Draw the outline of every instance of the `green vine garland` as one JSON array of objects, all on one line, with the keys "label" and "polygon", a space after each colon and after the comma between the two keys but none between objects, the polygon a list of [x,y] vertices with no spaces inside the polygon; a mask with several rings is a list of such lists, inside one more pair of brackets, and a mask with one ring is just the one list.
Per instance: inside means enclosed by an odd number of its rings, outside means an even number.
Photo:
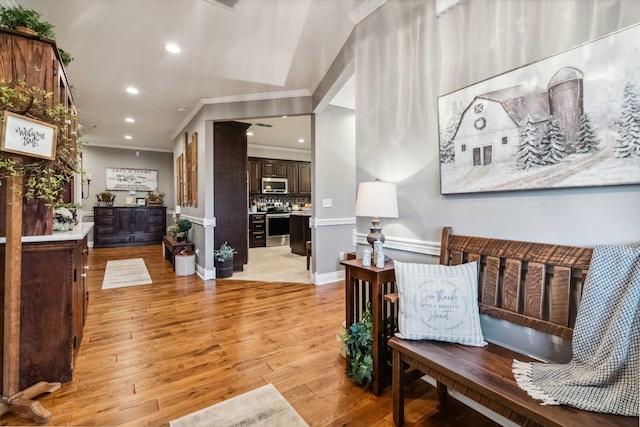
[{"label": "green vine garland", "polygon": [[[17,164],[8,153],[0,152],[0,182],[11,176],[23,175],[25,184],[25,195],[28,200],[38,199],[52,205],[56,203],[66,183],[70,181],[74,174],[80,171],[78,155],[82,145],[82,140],[74,134],[79,131],[80,125],[74,112],[65,105],[52,102],[53,94],[35,86],[28,86],[23,77],[16,82],[9,82],[0,78],[0,111],[5,110],[53,124],[58,125],[55,160],[47,160],[24,157],[23,163]],[[69,130],[72,124],[77,124],[74,131]],[[5,115],[1,114],[0,121],[4,120]]]}]

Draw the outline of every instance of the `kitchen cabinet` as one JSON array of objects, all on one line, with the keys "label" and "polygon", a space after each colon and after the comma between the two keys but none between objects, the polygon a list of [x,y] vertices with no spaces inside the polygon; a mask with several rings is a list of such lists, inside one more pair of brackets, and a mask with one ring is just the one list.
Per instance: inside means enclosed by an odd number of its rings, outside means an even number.
[{"label": "kitchen cabinet", "polygon": [[160,206],[136,207],[95,207],[94,208],[94,220],[95,224],[94,235],[94,247],[108,247],[142,245],[161,243],[166,229],[166,207]]},{"label": "kitchen cabinet", "polygon": [[270,160],[264,160],[262,163],[261,174],[262,172],[262,177],[270,177],[285,178],[287,177],[286,161]]},{"label": "kitchen cabinet", "polygon": [[294,194],[298,194],[298,182],[299,176],[298,171],[299,165],[293,162],[289,162],[287,165],[287,169],[288,189],[289,193]]},{"label": "kitchen cabinet", "polygon": [[290,244],[291,252],[300,255],[306,255],[306,242],[311,240],[311,231],[309,227],[309,222],[310,214],[306,213],[300,213],[292,212],[290,215]]},{"label": "kitchen cabinet", "polygon": [[261,194],[261,178],[274,177],[287,178],[288,182],[288,192],[290,195],[311,196],[311,166],[310,162],[279,160],[274,160],[258,158],[249,158],[247,164],[247,173],[249,193],[253,195]]},{"label": "kitchen cabinet", "polygon": [[266,247],[266,224],[265,219],[266,215],[263,213],[261,214],[258,213],[254,214],[249,214],[249,248],[260,247]]},{"label": "kitchen cabinet", "polygon": [[297,193],[301,195],[311,195],[311,163],[300,163],[298,169],[298,186]]},{"label": "kitchen cabinet", "polygon": [[[70,240],[55,240],[55,236],[37,236],[43,240],[23,242],[22,249],[20,319],[20,348],[19,389],[23,390],[40,381],[57,382],[68,382],[72,380],[74,365],[83,336],[83,329],[86,318],[88,299],[88,293],[86,280],[88,249],[87,234],[90,230],[91,224],[83,224],[81,231],[60,233]],[[4,296],[5,244],[0,242],[0,303]],[[3,320],[0,316],[0,334],[4,330]],[[0,354],[3,350],[4,339],[0,339]]]},{"label": "kitchen cabinet", "polygon": [[248,159],[248,176],[249,184],[248,182],[249,190],[249,194],[259,194],[261,191],[262,164],[262,161],[258,159]]},{"label": "kitchen cabinet", "polygon": [[234,122],[215,122],[213,128],[213,159],[208,160],[213,162],[214,176],[213,194],[214,204],[214,215],[216,219],[216,225],[214,233],[214,248],[219,248],[225,241],[237,251],[233,258],[233,271],[242,271],[244,266],[248,261],[248,191],[246,166],[248,162],[246,129],[251,125],[246,123]]}]

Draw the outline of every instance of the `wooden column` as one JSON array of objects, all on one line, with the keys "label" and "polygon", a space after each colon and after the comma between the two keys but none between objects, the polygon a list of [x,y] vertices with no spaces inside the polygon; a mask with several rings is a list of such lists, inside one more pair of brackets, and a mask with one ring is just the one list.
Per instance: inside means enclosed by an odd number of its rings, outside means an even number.
[{"label": "wooden column", "polygon": [[31,399],[41,394],[54,391],[60,388],[60,383],[39,382],[20,393],[19,388],[20,350],[20,305],[22,253],[22,191],[24,183],[23,176],[19,175],[7,178],[5,266],[4,279],[5,292],[4,296],[3,367],[2,396],[0,403],[0,415],[10,411],[24,414],[39,423],[46,423],[51,417],[51,412],[47,410],[38,402]]}]

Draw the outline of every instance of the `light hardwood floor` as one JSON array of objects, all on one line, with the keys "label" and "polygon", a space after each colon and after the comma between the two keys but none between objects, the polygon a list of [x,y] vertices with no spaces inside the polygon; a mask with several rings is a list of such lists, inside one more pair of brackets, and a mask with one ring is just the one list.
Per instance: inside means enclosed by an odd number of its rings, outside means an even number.
[{"label": "light hardwood floor", "polygon": [[[344,361],[339,354],[336,335],[344,318],[344,282],[322,286],[233,280],[202,281],[198,276],[176,277],[168,261],[163,260],[160,245],[143,247],[90,250],[88,283],[90,294],[88,314],[72,382],[64,384],[60,390],[38,400],[54,414],[49,425],[90,426],[120,425],[135,426],[164,426],[171,420],[271,382],[311,426],[393,426],[390,386],[380,398],[353,384],[344,374]],[[406,417],[408,426],[492,426],[496,425],[454,401],[438,406],[435,390],[421,381],[416,381],[407,393]],[[115,289],[101,290],[106,260],[138,258],[144,258],[154,284]],[[11,414],[4,414],[1,425],[38,425],[27,419]]]}]

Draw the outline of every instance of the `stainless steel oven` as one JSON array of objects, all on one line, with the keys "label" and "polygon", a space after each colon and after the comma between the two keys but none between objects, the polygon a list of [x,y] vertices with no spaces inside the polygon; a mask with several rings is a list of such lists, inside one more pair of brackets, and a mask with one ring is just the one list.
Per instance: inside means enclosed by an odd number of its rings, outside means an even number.
[{"label": "stainless steel oven", "polygon": [[266,213],[266,246],[273,246],[288,245],[290,241],[289,226],[289,221],[290,213]]}]

